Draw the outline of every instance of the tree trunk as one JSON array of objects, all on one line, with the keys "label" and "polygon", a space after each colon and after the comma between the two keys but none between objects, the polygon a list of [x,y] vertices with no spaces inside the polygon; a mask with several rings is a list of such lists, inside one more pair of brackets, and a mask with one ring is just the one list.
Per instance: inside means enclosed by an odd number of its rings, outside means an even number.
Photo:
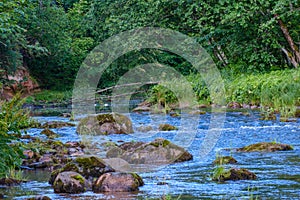
[{"label": "tree trunk", "polygon": [[299,65],[300,61],[300,53],[292,38],[289,33],[288,29],[287,28],[284,24],[282,20],[279,18],[278,14],[275,14],[275,18],[276,18],[279,25],[284,35],[284,36],[288,43],[291,50],[292,50],[292,54],[290,55],[286,52],[284,50],[284,52],[290,60],[290,61],[296,69]]},{"label": "tree trunk", "polygon": [[[217,48],[213,48],[213,52],[216,58],[221,62],[224,67],[226,67],[228,65],[228,61],[226,56],[224,52],[221,47],[222,46],[217,45]],[[213,46],[213,45],[215,42],[213,38],[209,39],[208,40],[209,45]]]}]

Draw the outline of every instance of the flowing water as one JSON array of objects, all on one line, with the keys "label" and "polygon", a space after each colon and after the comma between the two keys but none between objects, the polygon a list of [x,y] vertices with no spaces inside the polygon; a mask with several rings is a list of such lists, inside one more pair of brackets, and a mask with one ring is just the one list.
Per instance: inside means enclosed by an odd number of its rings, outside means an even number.
[{"label": "flowing water", "polygon": [[[164,195],[170,196],[175,199],[254,199],[257,197],[260,199],[300,199],[300,121],[285,123],[277,121],[263,121],[259,120],[259,114],[255,112],[250,112],[250,116],[245,116],[240,112],[227,112],[224,125],[220,130],[221,134],[212,150],[208,155],[203,157],[201,148],[205,148],[205,144],[201,146],[204,139],[209,130],[211,115],[210,113],[200,116],[192,142],[186,149],[194,155],[193,160],[187,162],[172,164],[156,169],[153,171],[139,173],[143,178],[145,185],[139,188],[139,192],[131,193],[95,194],[91,192],[76,195],[62,194],[55,194],[51,186],[47,183],[50,173],[45,170],[33,170],[25,171],[25,175],[30,181],[14,187],[6,187],[0,188],[0,193],[2,193],[9,199],[22,199],[37,195],[46,195],[53,199],[156,199],[160,198]],[[166,122],[179,127],[178,131],[163,132],[155,131],[151,131],[147,133],[142,133],[135,130],[135,133],[131,135],[118,135],[102,136],[95,139],[102,141],[150,141],[158,137],[163,137],[171,140],[183,129],[190,124],[184,123],[182,126],[181,119],[184,117],[190,119],[191,126],[195,123],[194,116],[182,113],[181,117],[176,118],[161,114],[131,113],[130,116],[135,127],[143,125],[150,125],[156,128],[162,122]],[[216,158],[216,154],[227,155],[231,155],[239,162],[232,167],[244,168],[248,169],[257,175],[257,180],[234,181],[230,181],[223,183],[218,183],[211,180],[211,177],[214,167],[211,162]],[[290,151],[267,153],[244,153],[228,150],[259,142],[266,142],[274,141],[293,145],[294,150]],[[61,136],[57,139],[64,142],[81,140],[80,136],[76,135],[76,127],[67,127],[59,129],[52,129]],[[38,117],[39,122],[58,120],[67,121],[67,118],[55,117]],[[41,129],[30,129],[27,133],[31,135],[40,136]],[[160,182],[167,183],[163,185],[158,184]]]}]

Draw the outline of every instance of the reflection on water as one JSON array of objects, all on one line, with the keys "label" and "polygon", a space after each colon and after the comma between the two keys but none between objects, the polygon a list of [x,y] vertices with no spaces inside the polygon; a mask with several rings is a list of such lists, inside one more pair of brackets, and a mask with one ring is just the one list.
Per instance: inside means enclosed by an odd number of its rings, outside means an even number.
[{"label": "reflection on water", "polygon": [[[210,119],[210,114],[201,115],[199,122],[197,133],[188,149],[193,154],[194,159],[188,162],[172,164],[154,171],[140,173],[144,180],[145,185],[141,187],[139,192],[133,193],[95,194],[91,192],[87,192],[79,195],[68,195],[54,194],[51,186],[47,183],[49,176],[49,172],[45,171],[27,171],[25,174],[30,182],[22,184],[16,187],[0,188],[0,193],[5,194],[8,198],[23,199],[28,196],[41,194],[46,195],[54,199],[144,199],[159,198],[164,195],[168,195],[182,199],[249,199],[250,196],[258,196],[263,199],[300,199],[300,122],[283,123],[278,121],[260,121],[257,113],[253,113],[247,117],[237,112],[227,113],[226,121],[222,130],[222,134],[219,139],[212,152],[205,158],[201,157],[199,148],[208,130]],[[211,181],[210,177],[213,170],[212,162],[215,158],[217,151],[224,155],[230,154],[238,160],[238,164],[233,166],[246,168],[255,173],[259,179],[248,181],[229,181],[225,183],[218,183]],[[226,149],[236,148],[262,141],[273,141],[290,144],[294,146],[294,151],[268,153],[243,153],[225,150]],[[101,143],[105,141],[150,141],[158,137],[162,137],[171,140],[176,136],[177,131],[165,132],[159,132],[151,131],[148,133],[137,132],[132,135],[117,135],[103,136],[95,138],[95,142]],[[174,118],[163,115],[135,114],[133,112],[130,116],[135,127],[143,125],[151,125],[155,130],[162,121],[175,125],[181,129],[180,117]],[[72,140],[80,140],[80,138],[75,132],[76,128],[71,127],[60,129],[54,129],[60,136],[58,139],[64,142]],[[56,117],[40,117],[37,119],[41,121],[58,120],[65,120],[67,119]],[[36,129],[32,129],[27,132],[32,135],[39,135],[40,130]],[[102,157],[104,154],[99,153]]]}]

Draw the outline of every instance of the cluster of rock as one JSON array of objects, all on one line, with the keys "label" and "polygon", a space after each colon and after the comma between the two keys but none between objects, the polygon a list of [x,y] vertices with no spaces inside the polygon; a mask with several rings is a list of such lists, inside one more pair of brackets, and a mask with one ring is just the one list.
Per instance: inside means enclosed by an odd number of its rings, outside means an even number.
[{"label": "cluster of rock", "polygon": [[22,166],[28,168],[35,168],[33,169],[42,168],[52,168],[58,165],[64,164],[68,162],[71,158],[71,157],[80,156],[84,155],[84,145],[78,142],[66,142],[65,144],[59,141],[52,140],[48,140],[46,141],[32,141],[27,144],[28,148],[30,146],[36,146],[36,150],[27,149],[23,151],[23,153],[25,157],[23,160]]},{"label": "cluster of rock", "polygon": [[[118,172],[123,164],[128,166],[138,164],[143,164],[157,165],[188,161],[194,157],[183,148],[170,142],[170,141],[162,138],[158,138],[151,142],[123,142],[119,145],[107,143],[109,147],[106,155],[107,159],[101,159],[95,156],[86,156],[84,152],[85,146],[78,142],[68,142],[64,144],[61,142],[53,140],[40,141],[39,139],[31,137],[22,138],[30,140],[27,146],[39,146],[38,151],[35,151],[29,148],[24,151],[25,158],[23,161],[23,167],[32,168],[49,168],[53,170],[50,177],[49,182],[53,187],[56,193],[82,193],[88,191],[92,191],[96,193],[105,192],[126,192],[137,191],[140,186],[145,185],[142,179],[137,173]],[[113,134],[128,134],[133,132],[132,124],[129,118],[123,115],[115,113],[109,114],[102,114],[85,117],[80,122],[77,128],[78,134],[98,134],[102,135]],[[216,170],[217,175],[213,176],[213,180],[217,181],[238,180],[252,180],[257,178],[255,174],[246,169],[233,167],[226,169],[221,167]],[[276,143],[258,143],[237,149],[238,152],[243,152],[264,151],[269,152],[294,149],[289,145]],[[74,126],[74,124],[62,122],[50,122],[36,126],[44,129],[41,133],[52,139],[59,136],[50,129],[59,128],[66,126]],[[214,162],[215,165],[222,166],[228,164],[234,165],[238,162],[231,156],[218,157]],[[177,127],[167,124],[161,124],[159,130],[164,131],[177,130]],[[34,199],[48,199],[43,196]],[[0,180],[6,182],[10,180]]]},{"label": "cluster of rock", "polygon": [[[84,150],[85,146],[78,142],[70,142],[64,143],[52,139],[59,136],[52,130],[66,126],[74,126],[73,124],[61,122],[49,122],[37,125],[36,127],[45,129],[40,132],[47,136],[51,140],[41,141],[40,139],[28,136],[22,138],[29,139],[28,146],[39,146],[38,151],[28,149],[24,151],[25,158],[23,161],[23,167],[32,168],[48,168],[53,170],[50,177],[49,182],[53,187],[56,193],[81,193],[87,191],[92,191],[96,193],[103,192],[123,192],[136,191],[141,186],[145,184],[142,179],[137,173],[118,172],[118,166],[116,169],[108,163],[123,161],[128,165],[137,164],[166,164],[191,160],[193,157],[189,152],[165,139],[159,138],[151,142],[125,142],[120,145],[110,144],[108,148],[107,159],[103,160],[98,157],[85,155]],[[98,134],[102,135],[113,134],[127,134],[133,132],[132,123],[128,117],[115,113],[109,114],[102,114],[90,116],[81,119],[77,128],[77,132],[81,134]],[[177,128],[167,124],[163,124],[159,128],[164,131],[172,130],[176,130]]]},{"label": "cluster of rock", "polygon": [[[217,181],[223,182],[229,180],[255,180],[257,177],[254,173],[246,169],[242,168],[234,168],[224,169],[223,165],[232,164],[236,164],[237,162],[238,161],[231,156],[219,156],[221,157],[217,157],[213,163],[218,166],[215,170],[213,177],[212,175],[212,180]],[[278,143],[274,142],[263,142],[259,143],[253,144],[240,148],[236,149],[237,152],[265,152],[284,151],[293,150],[293,147],[291,145]]]},{"label": "cluster of rock", "polygon": [[125,192],[134,191],[138,190],[138,187],[144,185],[142,178],[138,175],[134,173],[126,173],[116,172],[113,168],[108,165],[101,159],[93,156],[87,157],[80,157],[76,158],[62,167],[53,171],[50,178],[49,183],[53,186],[55,193],[81,193],[86,191],[91,190],[96,193],[101,192]]}]

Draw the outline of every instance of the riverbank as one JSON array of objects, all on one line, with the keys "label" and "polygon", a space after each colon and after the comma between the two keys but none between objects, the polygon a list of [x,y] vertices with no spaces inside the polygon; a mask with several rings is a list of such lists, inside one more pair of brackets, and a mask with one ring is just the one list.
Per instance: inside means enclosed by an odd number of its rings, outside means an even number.
[{"label": "riverbank", "polygon": [[[272,119],[274,115],[280,113],[282,119],[286,119],[294,117],[298,115],[297,107],[300,106],[300,70],[296,69],[288,69],[284,70],[272,71],[268,73],[252,74],[248,75],[244,74],[235,75],[231,74],[229,70],[221,72],[224,81],[225,93],[226,107],[230,109],[256,109],[261,111],[265,119]],[[36,110],[41,112],[33,115],[52,115],[57,116],[71,112],[72,91],[60,91],[44,90],[27,97],[24,106]],[[178,99],[180,95],[185,96],[185,93],[179,94],[175,94],[168,89],[160,85],[155,85],[149,90],[138,97],[142,98],[153,106],[159,108],[165,112],[169,112],[179,108]],[[196,97],[195,108],[216,106],[211,99],[209,90],[200,75],[191,74],[185,77],[192,87]],[[101,94],[97,94],[95,107],[97,111],[109,111],[108,105],[110,104],[110,99]],[[172,85],[178,87],[181,92],[186,90],[181,83],[174,80],[170,80],[166,85]],[[131,106],[134,108],[137,104]]]}]

